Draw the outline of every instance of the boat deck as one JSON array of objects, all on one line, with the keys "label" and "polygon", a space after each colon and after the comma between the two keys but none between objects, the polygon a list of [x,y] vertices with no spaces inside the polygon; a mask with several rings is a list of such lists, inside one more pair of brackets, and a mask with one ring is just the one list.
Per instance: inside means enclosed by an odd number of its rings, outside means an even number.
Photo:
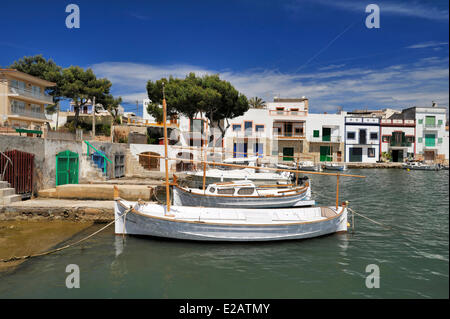
[{"label": "boat deck", "polygon": [[[286,208],[274,210],[261,211],[260,209],[247,209],[243,210],[226,208],[190,207],[185,206],[181,207],[176,206],[172,206],[170,210],[170,215],[165,215],[165,207],[153,204],[147,204],[135,208],[139,213],[150,217],[169,219],[183,221],[217,223],[242,224],[282,224],[308,222],[324,220],[337,215],[336,209],[333,207]],[[135,203],[123,201],[123,204],[128,207]]]}]

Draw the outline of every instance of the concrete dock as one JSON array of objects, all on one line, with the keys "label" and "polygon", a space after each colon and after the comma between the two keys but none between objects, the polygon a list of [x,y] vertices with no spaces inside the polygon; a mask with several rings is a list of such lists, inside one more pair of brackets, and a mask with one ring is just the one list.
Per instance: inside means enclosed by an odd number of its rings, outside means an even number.
[{"label": "concrete dock", "polygon": [[97,200],[75,200],[46,198],[40,198],[12,203],[6,206],[0,206],[0,221],[15,220],[61,220],[78,221],[101,222],[108,222],[114,220],[114,200],[108,200],[101,201]]}]

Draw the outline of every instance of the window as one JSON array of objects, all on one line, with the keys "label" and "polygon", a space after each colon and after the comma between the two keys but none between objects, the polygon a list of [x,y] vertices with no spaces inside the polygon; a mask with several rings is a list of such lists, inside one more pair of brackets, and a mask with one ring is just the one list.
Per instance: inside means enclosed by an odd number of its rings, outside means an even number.
[{"label": "window", "polygon": [[290,111],[291,111],[291,115],[297,115],[299,110],[298,108],[291,108]]},{"label": "window", "polygon": [[258,132],[264,132],[265,128],[264,125],[255,125],[255,131]]},{"label": "window", "polygon": [[425,119],[425,125],[427,125],[434,126],[436,122],[435,121],[435,116],[426,116]]},{"label": "window", "polygon": [[234,132],[239,131],[241,131],[241,125],[239,124],[233,124],[232,129]]},{"label": "window", "polygon": [[32,93],[33,95],[38,97],[42,95],[41,94],[42,91],[40,87],[36,86],[33,85],[32,88]]},{"label": "window", "polygon": [[438,144],[442,144],[443,143],[443,139],[442,138],[438,138]]},{"label": "window", "polygon": [[414,136],[406,136],[406,141],[410,143],[414,143],[414,139],[415,140]]},{"label": "window", "polygon": [[418,143],[423,143],[423,138],[421,137],[418,138]]},{"label": "window", "polygon": [[11,84],[10,84],[12,88],[24,91],[26,86],[24,82],[16,80],[11,80]]},{"label": "window", "polygon": [[354,140],[355,138],[355,132],[347,132],[347,139],[351,139]]},{"label": "window", "polygon": [[442,125],[443,124],[443,120],[438,120],[438,125]]},{"label": "window", "polygon": [[378,133],[376,132],[371,132],[370,134],[370,138],[371,140],[375,140],[378,139]]},{"label": "window", "polygon": [[319,137],[320,135],[320,131],[318,130],[314,130],[313,133],[313,137]]},{"label": "window", "polygon": [[278,114],[283,114],[284,112],[284,108],[282,107],[276,107],[277,113]]},{"label": "window", "polygon": [[382,136],[382,142],[389,142],[390,140],[390,136],[384,135],[386,136]]},{"label": "window", "polygon": [[295,134],[298,135],[303,135],[303,128],[297,127],[295,129]]},{"label": "window", "polygon": [[423,124],[423,119],[419,119],[418,122],[419,124]]},{"label": "window", "polygon": [[375,157],[375,148],[368,148],[368,157],[372,157],[371,158]]},{"label": "window", "polygon": [[253,194],[255,189],[253,188],[245,187],[247,188],[242,188],[238,190],[238,195],[251,195]]},{"label": "window", "polygon": [[41,106],[36,104],[31,104],[31,111],[35,113],[41,113]]},{"label": "window", "polygon": [[234,193],[234,188],[224,188],[222,189],[218,189],[217,193],[221,195],[233,195]]},{"label": "window", "polygon": [[23,113],[25,110],[25,103],[21,101],[13,100],[11,102],[11,111],[14,113]]},{"label": "window", "polygon": [[253,122],[251,121],[245,121],[244,124],[244,130],[246,134],[247,135],[251,134],[253,129]]}]

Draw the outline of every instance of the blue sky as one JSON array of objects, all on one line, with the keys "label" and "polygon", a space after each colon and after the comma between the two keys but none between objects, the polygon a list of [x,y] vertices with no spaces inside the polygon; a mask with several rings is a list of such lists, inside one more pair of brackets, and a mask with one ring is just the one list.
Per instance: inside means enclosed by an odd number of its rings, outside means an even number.
[{"label": "blue sky", "polygon": [[[262,0],[192,1],[30,1],[22,0],[20,6],[11,1],[2,3],[2,12],[7,12],[0,21],[0,30],[6,30],[0,41],[0,65],[5,67],[24,55],[42,54],[64,67],[75,65],[92,68],[99,77],[106,77],[113,82],[112,94],[123,97],[127,111],[136,109],[135,102],[146,97],[145,82],[170,75],[181,77],[191,71],[199,73],[218,73],[249,97],[259,96],[270,102],[276,94],[285,97],[309,97],[311,112],[335,112],[340,105],[346,110],[358,108],[400,108],[418,105],[431,105],[432,100],[448,107],[449,52],[448,39],[449,14],[447,1],[375,1],[380,8],[380,29],[369,29],[364,25],[367,14],[365,8],[370,2],[343,0],[300,0],[268,1]],[[66,5],[74,3],[80,7],[80,29],[66,29]]]}]

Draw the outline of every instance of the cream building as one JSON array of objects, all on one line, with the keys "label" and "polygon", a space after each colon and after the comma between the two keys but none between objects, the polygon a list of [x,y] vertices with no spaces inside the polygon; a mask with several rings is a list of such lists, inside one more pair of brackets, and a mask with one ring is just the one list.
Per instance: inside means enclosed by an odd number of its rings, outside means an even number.
[{"label": "cream building", "polygon": [[4,127],[37,131],[42,131],[45,124],[48,120],[45,115],[45,105],[54,103],[52,97],[44,93],[46,88],[55,86],[57,83],[50,82],[13,69],[0,69],[0,125]]}]

